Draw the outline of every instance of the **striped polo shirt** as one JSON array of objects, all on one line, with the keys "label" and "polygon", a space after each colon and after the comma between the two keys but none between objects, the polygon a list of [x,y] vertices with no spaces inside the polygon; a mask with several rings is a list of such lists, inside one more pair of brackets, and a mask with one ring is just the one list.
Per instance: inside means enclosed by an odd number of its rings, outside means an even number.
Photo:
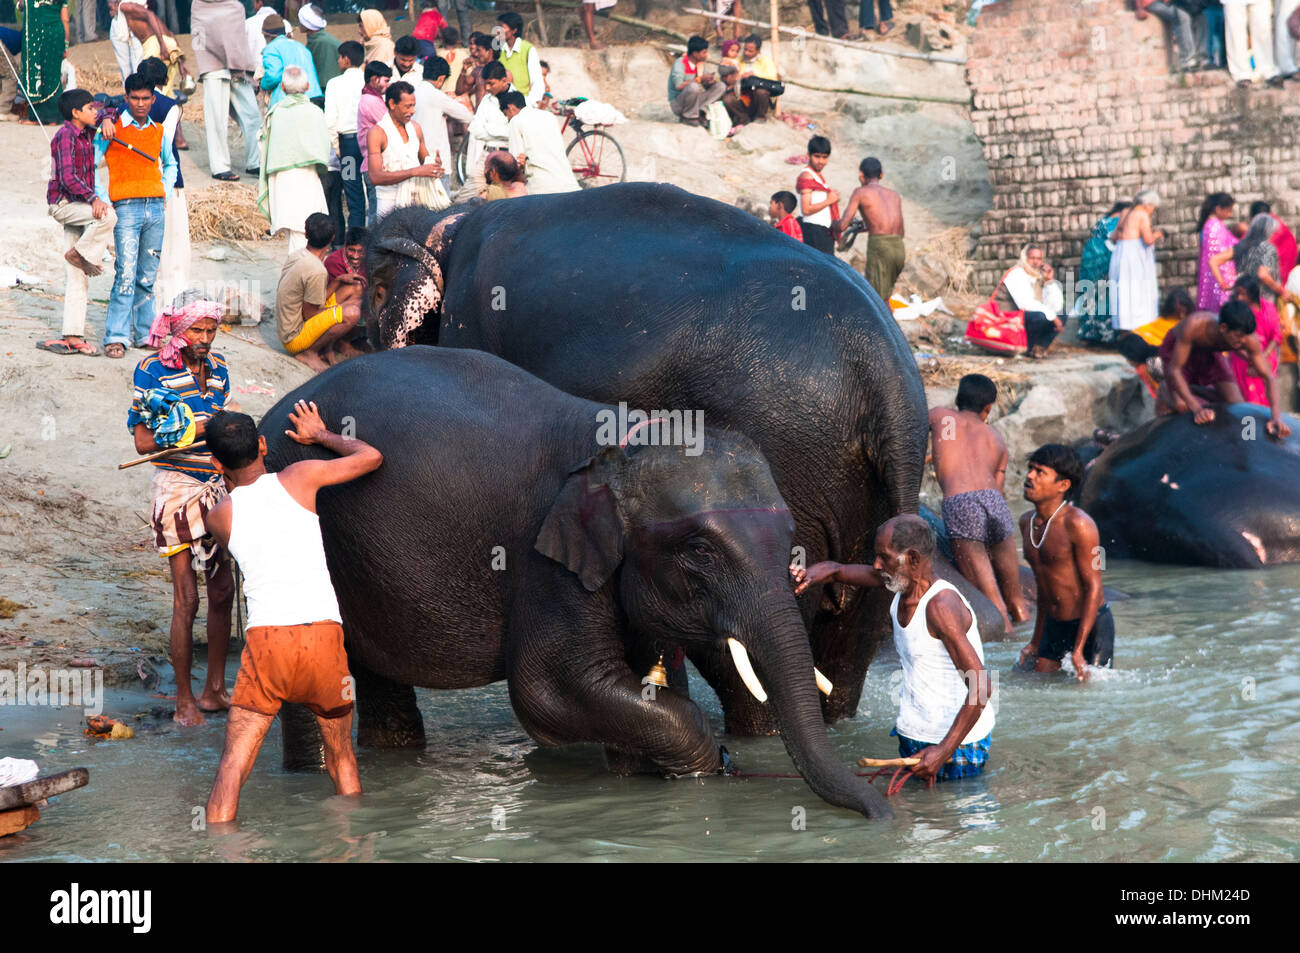
[{"label": "striped polo shirt", "polygon": [[[229,376],[226,362],[222,356],[210,351],[207,361],[209,369],[208,391],[206,395],[200,393],[197,381],[184,365],[178,370],[167,367],[160,361],[157,354],[150,354],[141,361],[134,372],[132,405],[128,415],[128,430],[133,432],[136,424],[148,422],[143,409],[143,397],[150,389],[165,388],[176,392],[192,411],[196,422],[205,421],[223,408],[229,398]],[[152,466],[184,473],[204,482],[216,473],[210,454],[205,452],[186,453],[181,452],[153,462]]]}]

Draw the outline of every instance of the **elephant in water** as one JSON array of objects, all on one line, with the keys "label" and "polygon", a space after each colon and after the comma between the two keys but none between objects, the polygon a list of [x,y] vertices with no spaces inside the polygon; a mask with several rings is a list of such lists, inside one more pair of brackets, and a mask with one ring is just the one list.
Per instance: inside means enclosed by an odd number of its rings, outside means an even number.
[{"label": "elephant in water", "polygon": [[[367,258],[375,339],[385,348],[420,343],[492,352],[570,394],[635,410],[675,408],[702,412],[708,425],[743,433],[759,447],[795,520],[796,560],[871,561],[875,530],[890,516],[916,511],[928,426],[924,389],[909,346],[889,310],[860,275],[837,260],[785,236],[748,213],[667,185],[620,184],[561,196],[534,196],[439,211],[397,209],[373,230]],[[799,598],[816,663],[835,685],[822,707],[828,723],[855,714],[867,668],[889,628],[887,594],[843,587],[815,587]],[[720,697],[730,733],[753,734],[773,731],[772,717],[742,686],[728,653],[704,642],[686,652]]]},{"label": "elephant in water", "polygon": [[[814,663],[788,569],[795,523],[761,454],[749,438],[709,425],[703,433],[652,425],[624,435],[626,449],[610,439],[617,409],[563,393],[503,360],[481,352],[414,346],[345,362],[286,395],[262,420],[269,470],[326,453],[285,437],[288,413],[298,400],[314,401],[330,426],[348,425],[385,455],[383,467],[359,480],[320,491],[318,509],[326,555],[344,623],[350,670],[356,681],[359,743],[384,746],[421,745],[425,736],[412,685],[451,690],[507,680],[512,707],[524,728],[543,746],[592,741],[605,745],[614,771],[629,772],[648,765],[669,775],[712,773],[725,767],[719,747],[680,675],[666,690],[642,682],[660,655],[671,658],[677,648],[727,651],[754,695],[764,698],[794,763],[818,796],[874,818],[891,814],[882,796],[833,756],[819,705]],[[285,760],[302,762],[306,743],[286,715]]]},{"label": "elephant in water", "polygon": [[1288,415],[1292,436],[1280,441],[1265,433],[1270,410],[1255,404],[1217,405],[1215,420],[1207,425],[1196,425],[1189,413],[1161,416],[1119,438],[1098,455],[1088,469],[1079,504],[1096,520],[1107,555],[1164,563],[1240,568],[1257,568],[1300,561],[1300,423]]}]

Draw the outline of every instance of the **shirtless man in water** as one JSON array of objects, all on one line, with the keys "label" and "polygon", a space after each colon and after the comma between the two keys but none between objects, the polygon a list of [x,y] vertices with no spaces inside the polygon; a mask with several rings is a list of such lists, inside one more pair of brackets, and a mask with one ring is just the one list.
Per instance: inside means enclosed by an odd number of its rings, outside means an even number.
[{"label": "shirtless man in water", "polygon": [[860,187],[854,190],[838,223],[838,232],[843,233],[857,214],[861,214],[869,235],[864,275],[883,301],[887,301],[905,262],[904,235],[904,223],[899,193],[885,187],[880,182],[883,173],[880,161],[872,156],[861,161],[859,168]]},{"label": "shirtless man in water", "polygon": [[1070,653],[1078,681],[1088,679],[1088,666],[1111,667],[1115,627],[1109,608],[1105,603],[1101,575],[1101,550],[1096,523],[1084,512],[1066,500],[1082,481],[1084,469],[1077,451],[1064,445],[1050,444],[1038,448],[1029,458],[1029,468],[1024,485],[1024,497],[1036,507],[1020,519],[1024,553],[1037,582],[1037,616],[1032,640],[1021,650],[1016,667],[1024,671],[1057,672],[1065,655]]},{"label": "shirtless man in water", "polygon": [[1203,311],[1190,314],[1168,332],[1160,348],[1160,355],[1166,378],[1157,391],[1155,411],[1158,415],[1191,412],[1197,425],[1212,423],[1216,412],[1203,399],[1217,397],[1225,403],[1241,402],[1243,397],[1222,352],[1236,351],[1266,383],[1271,416],[1265,428],[1270,435],[1284,439],[1291,433],[1282,415],[1276,378],[1264,356],[1255,328],[1255,319],[1249,305],[1239,300],[1230,300],[1224,304],[1218,316]]},{"label": "shirtless man in water", "polygon": [[986,422],[996,400],[996,384],[985,375],[969,374],[960,379],[955,409],[941,406],[929,410],[933,463],[943,494],[942,515],[950,538],[955,564],[962,575],[976,586],[1001,612],[1008,634],[1013,622],[1023,622],[1029,617],[1019,579],[1019,568],[1012,516],[1002,493],[1009,454],[1002,436]]}]

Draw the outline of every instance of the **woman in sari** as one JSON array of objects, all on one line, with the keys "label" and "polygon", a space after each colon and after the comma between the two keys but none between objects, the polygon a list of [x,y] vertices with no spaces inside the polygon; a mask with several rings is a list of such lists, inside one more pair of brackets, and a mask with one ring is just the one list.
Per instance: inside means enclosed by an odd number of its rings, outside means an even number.
[{"label": "woman in sari", "polygon": [[358,19],[361,37],[363,42],[365,63],[381,62],[392,66],[395,52],[389,26],[382,12],[374,9],[367,9],[360,12]]},{"label": "woman in sari", "polygon": [[[1282,342],[1281,324],[1277,310],[1270,297],[1263,293],[1262,283],[1251,274],[1243,274],[1235,282],[1233,293],[1237,300],[1243,301],[1249,305],[1256,318],[1256,332],[1264,355],[1275,377],[1279,360]],[[1267,383],[1255,374],[1250,364],[1235,351],[1230,354],[1230,365],[1235,379],[1245,402],[1268,405]]]},{"label": "woman in sari", "polygon": [[69,38],[69,14],[65,0],[18,0],[18,6],[24,7],[23,27],[22,79],[28,101],[27,124],[33,124],[37,121],[48,124],[58,124],[61,120],[58,103],[62,90],[61,68]]},{"label": "woman in sari", "polygon": [[1198,309],[1217,313],[1228,299],[1236,277],[1236,270],[1232,262],[1232,249],[1238,242],[1226,223],[1234,214],[1235,200],[1230,194],[1220,192],[1208,195],[1202,205],[1198,219],[1198,230],[1201,236],[1197,302]]},{"label": "woman in sari", "polygon": [[1112,324],[1109,307],[1109,296],[1103,283],[1108,280],[1111,257],[1114,249],[1111,236],[1119,220],[1120,214],[1131,206],[1131,202],[1117,202],[1106,216],[1095,225],[1088,241],[1083,248],[1079,273],[1082,290],[1075,304],[1075,313],[1079,316],[1078,339],[1108,345],[1115,340],[1116,333]]}]

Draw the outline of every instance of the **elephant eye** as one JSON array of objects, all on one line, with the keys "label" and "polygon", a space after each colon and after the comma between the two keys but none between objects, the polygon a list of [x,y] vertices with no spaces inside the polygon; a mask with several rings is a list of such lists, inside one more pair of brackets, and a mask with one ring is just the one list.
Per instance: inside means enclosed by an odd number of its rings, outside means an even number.
[{"label": "elephant eye", "polygon": [[692,556],[699,558],[710,558],[714,553],[714,549],[711,543],[703,537],[696,536],[687,540],[684,547],[686,552]]}]

